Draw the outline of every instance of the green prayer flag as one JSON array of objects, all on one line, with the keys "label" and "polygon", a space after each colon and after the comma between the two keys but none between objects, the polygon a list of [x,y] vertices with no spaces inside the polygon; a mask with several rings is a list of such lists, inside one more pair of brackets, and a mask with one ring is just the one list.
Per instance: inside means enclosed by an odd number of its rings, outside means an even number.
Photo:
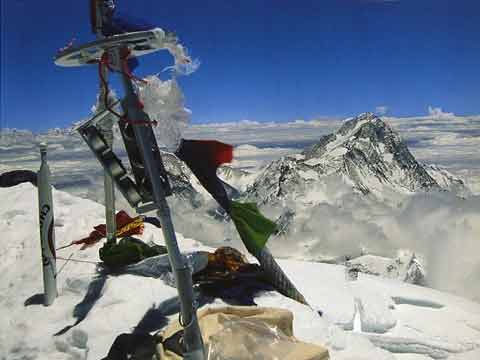
[{"label": "green prayer flag", "polygon": [[242,203],[231,201],[231,210],[230,215],[244,244],[249,252],[253,255],[257,255],[264,247],[270,235],[276,231],[276,224],[262,215],[259,211],[257,205],[254,203]]}]

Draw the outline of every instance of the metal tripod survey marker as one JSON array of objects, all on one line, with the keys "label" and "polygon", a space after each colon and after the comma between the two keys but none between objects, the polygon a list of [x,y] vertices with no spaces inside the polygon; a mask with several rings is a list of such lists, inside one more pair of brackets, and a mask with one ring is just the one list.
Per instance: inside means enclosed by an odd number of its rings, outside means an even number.
[{"label": "metal tripod survey marker", "polygon": [[[106,90],[105,109],[96,113],[94,117],[79,125],[76,129],[90,148],[114,183],[130,204],[140,213],[155,209],[160,220],[171,266],[173,271],[181,304],[180,321],[184,328],[183,340],[186,348],[185,359],[205,359],[204,347],[198,323],[194,301],[191,272],[186,260],[179,249],[166,197],[171,195],[171,189],[148,115],[143,111],[136,93],[128,65],[128,59],[164,49],[167,39],[165,32],[158,28],[152,30],[131,32],[104,37],[78,47],[65,49],[58,53],[54,63],[60,66],[79,66],[93,64],[99,65],[99,75],[103,84],[107,84],[104,75],[105,67],[120,74],[124,89],[125,96],[121,102],[123,114],[116,113],[113,109],[114,104],[108,103],[108,95]],[[115,154],[100,128],[101,121],[112,114],[116,114],[122,136],[132,168],[134,179],[129,176],[121,161]],[[98,35],[102,33],[102,28],[114,11],[114,3],[110,0],[91,0],[92,27]]]}]

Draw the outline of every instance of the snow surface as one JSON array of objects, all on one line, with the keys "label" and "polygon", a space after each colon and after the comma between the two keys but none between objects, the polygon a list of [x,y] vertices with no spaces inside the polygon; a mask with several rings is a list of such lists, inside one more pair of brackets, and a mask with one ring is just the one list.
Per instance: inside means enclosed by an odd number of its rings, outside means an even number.
[{"label": "snow surface", "polygon": [[[150,310],[164,311],[175,306],[176,289],[157,279],[128,275],[103,277],[96,272],[94,264],[70,262],[63,268],[64,261],[58,260],[58,280],[59,296],[52,307],[41,306],[42,281],[38,224],[36,188],[27,183],[8,189],[0,189],[0,230],[3,236],[4,250],[0,256],[0,308],[2,312],[0,319],[0,360],[38,359],[99,359],[105,356],[117,335],[132,331]],[[445,293],[392,280],[361,274],[357,281],[346,281],[344,266],[292,260],[279,260],[281,266],[314,308],[324,311],[322,319],[314,311],[275,292],[268,292],[256,298],[257,305],[281,307],[294,312],[294,333],[299,339],[328,346],[332,359],[366,360],[461,359],[478,360],[480,351],[480,304]],[[102,206],[92,201],[76,197],[61,191],[54,191],[57,247],[88,235],[94,225],[103,222],[104,210]],[[67,257],[73,252],[73,259],[98,262],[98,246],[82,251],[70,248],[58,252],[58,256]],[[182,251],[210,250],[199,242],[177,234]],[[142,240],[163,243],[162,232],[146,223]],[[355,302],[359,310],[362,332],[354,331]],[[218,300],[208,306],[218,306],[223,304]],[[62,331],[62,335],[52,336]],[[168,319],[177,318],[175,314]]]}]

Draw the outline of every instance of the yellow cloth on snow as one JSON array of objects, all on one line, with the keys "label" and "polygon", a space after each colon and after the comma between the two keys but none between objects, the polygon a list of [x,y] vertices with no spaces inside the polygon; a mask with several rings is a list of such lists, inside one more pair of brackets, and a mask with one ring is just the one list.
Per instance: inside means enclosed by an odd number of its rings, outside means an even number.
[{"label": "yellow cloth on snow", "polygon": [[[329,360],[329,354],[327,349],[319,345],[299,341],[293,335],[293,314],[289,311],[284,309],[249,306],[226,306],[228,307],[207,308],[198,312],[199,323],[206,350],[208,360],[272,360],[276,359],[289,360]],[[157,334],[158,340],[166,339],[183,329],[177,321],[168,326],[165,330]],[[157,345],[157,358],[168,360],[179,360],[183,357],[164,349],[162,342]]]}]

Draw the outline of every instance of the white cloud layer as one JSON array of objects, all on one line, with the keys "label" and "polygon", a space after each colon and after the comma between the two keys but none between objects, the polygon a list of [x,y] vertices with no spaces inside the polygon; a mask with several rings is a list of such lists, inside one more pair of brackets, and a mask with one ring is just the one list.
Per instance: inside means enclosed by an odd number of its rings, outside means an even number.
[{"label": "white cloud layer", "polygon": [[[480,250],[480,196],[475,196],[465,199],[460,199],[450,194],[442,193],[431,193],[405,197],[393,206],[366,200],[357,194],[345,190],[345,186],[338,182],[333,181],[316,190],[324,193],[324,201],[316,205],[305,206],[291,200],[286,203],[294,208],[297,214],[293,233],[270,240],[270,245],[277,254],[288,257],[304,258],[317,260],[340,257],[344,255],[355,256],[365,253],[394,257],[405,250],[415,253],[426,261],[428,286],[452,292],[480,301],[480,261],[478,257]],[[341,194],[336,199],[332,194]]]},{"label": "white cloud layer", "polygon": [[385,105],[381,105],[383,106],[377,106],[375,110],[375,111],[378,115],[382,115],[382,116],[386,114],[389,110],[389,107]]},{"label": "white cloud layer", "polygon": [[430,104],[428,107],[428,112],[429,116],[435,119],[447,119],[455,117],[455,114],[453,113],[443,112],[442,108],[440,107],[432,107]]}]

